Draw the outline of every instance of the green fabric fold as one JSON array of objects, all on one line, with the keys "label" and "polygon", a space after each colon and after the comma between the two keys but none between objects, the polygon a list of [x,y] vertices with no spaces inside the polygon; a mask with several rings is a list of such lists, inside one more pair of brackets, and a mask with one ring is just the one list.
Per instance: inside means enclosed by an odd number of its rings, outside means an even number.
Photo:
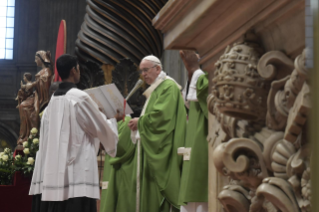
[{"label": "green fabric fold", "polygon": [[[166,201],[177,209],[179,209],[178,200],[178,196],[180,185],[181,168],[182,162],[182,157],[177,155],[177,149],[183,146],[185,138],[186,122],[186,112],[183,99],[181,95],[180,91],[174,81],[170,80],[165,80],[152,93],[144,115],[139,119],[138,126],[141,138],[142,152],[143,158],[142,165],[143,169],[141,191],[141,211],[158,211],[159,207],[164,205]],[[154,195],[154,198],[149,198],[150,194]]]},{"label": "green fabric fold", "polygon": [[110,156],[106,155],[103,175],[103,181],[109,181],[108,188],[102,190],[101,198],[100,211],[103,212],[107,212],[111,211],[118,212],[135,212],[136,202],[136,156],[135,149],[136,145],[132,143],[130,136],[131,132],[128,126],[128,122],[132,119],[129,117],[125,117],[125,121],[118,122],[119,141],[117,148],[117,154],[115,158],[111,158]]},{"label": "green fabric fold", "polygon": [[[139,118],[138,124],[141,140],[141,146],[140,165],[141,169],[140,178],[140,212],[169,212],[172,204],[172,211],[175,212],[179,211],[178,198],[180,186],[182,161],[182,157],[177,154],[177,148],[184,146],[186,125],[186,113],[183,100],[178,87],[172,80],[165,80],[152,92],[146,109],[144,115]],[[129,118],[124,122],[118,122],[119,135],[118,150],[115,158],[106,158],[104,172],[103,181],[109,181],[108,189],[102,190],[101,205],[100,212],[136,212],[136,195],[137,145],[133,144],[131,140],[131,132],[128,126]]]},{"label": "green fabric fold", "polygon": [[208,74],[207,74],[200,76],[198,80],[196,85],[197,91],[197,96],[198,102],[190,102],[189,111],[189,117],[187,126],[186,135],[185,147],[191,148],[190,160],[185,160],[183,163],[183,168],[180,193],[179,200],[179,205],[185,205],[189,202],[208,202],[208,145],[207,141],[208,129],[208,112],[207,105],[206,101],[208,93]]}]

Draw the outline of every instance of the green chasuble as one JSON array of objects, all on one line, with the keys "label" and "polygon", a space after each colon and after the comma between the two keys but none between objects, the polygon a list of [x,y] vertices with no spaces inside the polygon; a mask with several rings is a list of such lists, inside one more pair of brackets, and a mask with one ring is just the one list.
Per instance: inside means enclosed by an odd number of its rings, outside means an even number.
[{"label": "green chasuble", "polygon": [[130,136],[131,136],[131,131],[128,126],[128,122],[132,119],[130,117],[126,117],[124,122],[122,121],[118,122],[118,127],[119,139],[117,149],[117,154],[115,158],[111,158],[110,156],[106,155],[103,175],[103,182],[108,182],[108,189],[102,189],[101,201],[100,208],[100,212],[135,212],[136,202],[136,159],[135,150],[136,145],[132,143]]},{"label": "green chasuble", "polygon": [[[174,212],[179,211],[178,200],[181,173],[182,157],[177,154],[177,148],[184,146],[186,125],[186,113],[183,99],[177,86],[173,80],[166,79],[153,91],[149,99],[144,115],[139,118],[138,127],[141,139],[140,166],[140,208],[139,212],[170,212],[170,208]],[[136,204],[137,160],[138,156],[137,145],[132,143],[130,130],[127,126],[130,118],[126,118],[125,122],[118,122],[119,138],[117,153],[115,158],[108,157],[105,161],[103,181],[108,181],[108,188],[102,190],[100,212],[136,212]]]},{"label": "green chasuble", "polygon": [[179,211],[178,199],[180,186],[182,160],[181,156],[177,155],[177,149],[183,146],[185,140],[186,120],[186,112],[180,90],[173,80],[165,79],[151,94],[144,114],[139,118],[138,127],[141,139],[141,163],[140,208],[140,212],[169,212],[172,204],[172,211]]},{"label": "green chasuble", "polygon": [[191,148],[190,160],[184,160],[183,164],[183,168],[179,201],[180,205],[184,205],[188,202],[208,202],[208,144],[207,140],[208,130],[208,112],[207,105],[206,101],[208,93],[208,78],[207,74],[199,76],[196,86],[198,102],[190,101],[189,110],[189,116],[186,133],[186,137],[185,148]]}]

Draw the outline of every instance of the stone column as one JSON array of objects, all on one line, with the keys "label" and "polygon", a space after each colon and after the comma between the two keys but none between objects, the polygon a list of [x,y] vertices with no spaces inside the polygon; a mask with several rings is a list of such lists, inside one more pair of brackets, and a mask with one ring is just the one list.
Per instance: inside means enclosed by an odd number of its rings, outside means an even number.
[{"label": "stone column", "polygon": [[163,65],[163,69],[168,75],[176,80],[183,88],[186,83],[187,79],[187,74],[186,70],[184,66],[178,50],[165,50],[162,56],[162,58],[161,60]]}]

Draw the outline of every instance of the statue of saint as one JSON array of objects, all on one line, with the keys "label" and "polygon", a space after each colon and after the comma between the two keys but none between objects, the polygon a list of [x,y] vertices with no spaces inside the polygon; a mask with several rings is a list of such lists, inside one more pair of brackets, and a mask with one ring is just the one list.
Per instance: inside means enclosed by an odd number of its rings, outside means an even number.
[{"label": "statue of saint", "polygon": [[18,105],[20,116],[20,131],[18,141],[17,143],[20,144],[27,140],[30,133],[30,131],[33,127],[38,128],[39,126],[39,113],[47,104],[49,100],[49,89],[53,78],[51,60],[51,53],[48,51],[37,51],[35,57],[35,61],[38,67],[42,68],[35,76],[35,80],[36,81],[32,82],[32,75],[29,73],[25,73],[23,79],[26,84],[21,81],[21,88],[18,92],[16,100],[18,100]]}]

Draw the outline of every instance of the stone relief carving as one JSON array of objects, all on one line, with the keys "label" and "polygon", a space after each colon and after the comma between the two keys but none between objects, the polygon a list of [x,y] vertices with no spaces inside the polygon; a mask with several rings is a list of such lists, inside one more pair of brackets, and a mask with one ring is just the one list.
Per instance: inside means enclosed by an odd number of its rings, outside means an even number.
[{"label": "stone relief carving", "polygon": [[261,77],[257,71],[257,64],[262,51],[256,43],[237,43],[231,48],[227,46],[225,53],[220,58],[215,65],[217,70],[214,73],[212,91],[215,97],[214,101],[215,105],[221,113],[237,118],[252,120],[256,120],[260,117],[263,117],[267,110],[266,104],[267,100],[266,98],[269,90],[269,83]]},{"label": "stone relief carving", "polygon": [[308,70],[304,67],[305,57],[304,52],[293,61],[283,53],[279,51],[271,51],[264,54],[259,46],[255,43],[245,41],[226,48],[225,52],[215,64],[216,69],[214,73],[212,91],[207,101],[209,110],[217,123],[213,127],[209,142],[219,142],[213,153],[213,162],[217,170],[226,177],[230,178],[230,183],[219,193],[218,197],[225,210],[229,212],[241,212],[245,211],[254,212],[306,212],[311,211],[311,190],[310,167],[309,163],[310,153],[307,137],[307,118],[310,112],[310,90],[308,82]]}]

